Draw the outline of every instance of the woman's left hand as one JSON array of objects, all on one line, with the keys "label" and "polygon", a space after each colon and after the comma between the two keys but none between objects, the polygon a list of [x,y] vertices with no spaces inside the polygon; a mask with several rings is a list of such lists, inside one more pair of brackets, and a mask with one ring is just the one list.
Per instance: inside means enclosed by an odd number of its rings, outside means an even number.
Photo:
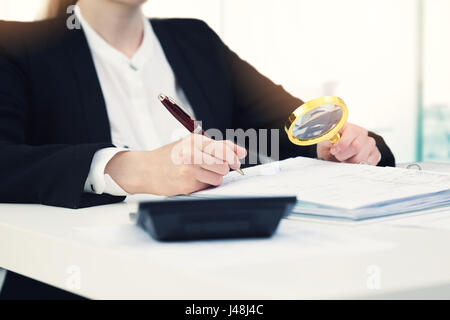
[{"label": "woman's left hand", "polygon": [[341,137],[337,144],[333,144],[329,141],[323,141],[317,144],[317,154],[318,158],[330,161],[350,163],[355,163],[357,164],[362,163],[374,165],[377,165],[381,159],[381,155],[376,145],[375,139],[369,136],[366,129],[350,123],[346,123],[339,132]]}]

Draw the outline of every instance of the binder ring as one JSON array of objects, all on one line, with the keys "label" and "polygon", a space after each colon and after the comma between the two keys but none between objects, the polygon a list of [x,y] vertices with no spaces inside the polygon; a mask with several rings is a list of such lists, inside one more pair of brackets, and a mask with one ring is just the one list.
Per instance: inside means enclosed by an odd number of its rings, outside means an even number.
[{"label": "binder ring", "polygon": [[422,167],[417,163],[412,163],[408,165],[407,164],[406,169],[415,169],[421,171],[422,169]]}]

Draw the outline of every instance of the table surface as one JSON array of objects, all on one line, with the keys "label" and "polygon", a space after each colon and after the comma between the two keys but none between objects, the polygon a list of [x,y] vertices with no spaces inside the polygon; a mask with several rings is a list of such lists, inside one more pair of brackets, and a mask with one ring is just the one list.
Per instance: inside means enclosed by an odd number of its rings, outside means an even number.
[{"label": "table surface", "polygon": [[154,241],[131,221],[129,213],[137,211],[137,203],[131,202],[79,210],[74,210],[36,205],[0,204],[0,267],[13,271],[89,298],[100,299],[258,299],[343,298],[450,298],[450,207],[361,222],[350,222],[294,217],[282,221],[276,234],[270,239],[244,240],[199,241],[178,243],[162,243]]}]

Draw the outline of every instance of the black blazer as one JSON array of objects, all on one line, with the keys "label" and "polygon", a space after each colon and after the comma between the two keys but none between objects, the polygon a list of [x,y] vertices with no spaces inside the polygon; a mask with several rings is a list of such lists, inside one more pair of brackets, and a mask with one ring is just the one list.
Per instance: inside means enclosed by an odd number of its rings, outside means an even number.
[{"label": "black blazer", "polygon": [[[68,30],[64,18],[32,23],[0,22],[0,202],[33,203],[76,208],[123,201],[123,197],[85,193],[83,189],[94,153],[99,149],[112,146],[109,123],[104,99],[88,45],[82,30]],[[294,97],[259,73],[249,64],[233,53],[204,22],[191,19],[152,19],[151,23],[179,83],[193,108],[198,119],[202,120],[205,128],[218,128],[224,132],[226,128],[280,128],[280,159],[299,155],[316,158],[316,146],[300,147],[290,143],[282,128],[287,117],[302,101]],[[372,133],[383,156],[380,165],[394,165],[394,157],[382,138]]]}]

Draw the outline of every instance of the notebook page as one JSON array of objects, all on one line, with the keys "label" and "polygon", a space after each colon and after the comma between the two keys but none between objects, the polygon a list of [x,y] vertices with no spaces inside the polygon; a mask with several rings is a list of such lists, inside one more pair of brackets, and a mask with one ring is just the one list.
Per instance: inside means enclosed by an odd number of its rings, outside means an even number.
[{"label": "notebook page", "polygon": [[300,157],[244,169],[246,176],[240,176],[237,172],[232,172],[225,177],[221,186],[196,193],[197,195],[212,196],[295,195],[300,200],[338,208],[353,209],[393,200],[433,193],[450,189],[450,175],[421,171],[393,168],[386,168],[362,165],[334,163],[315,159]]}]

